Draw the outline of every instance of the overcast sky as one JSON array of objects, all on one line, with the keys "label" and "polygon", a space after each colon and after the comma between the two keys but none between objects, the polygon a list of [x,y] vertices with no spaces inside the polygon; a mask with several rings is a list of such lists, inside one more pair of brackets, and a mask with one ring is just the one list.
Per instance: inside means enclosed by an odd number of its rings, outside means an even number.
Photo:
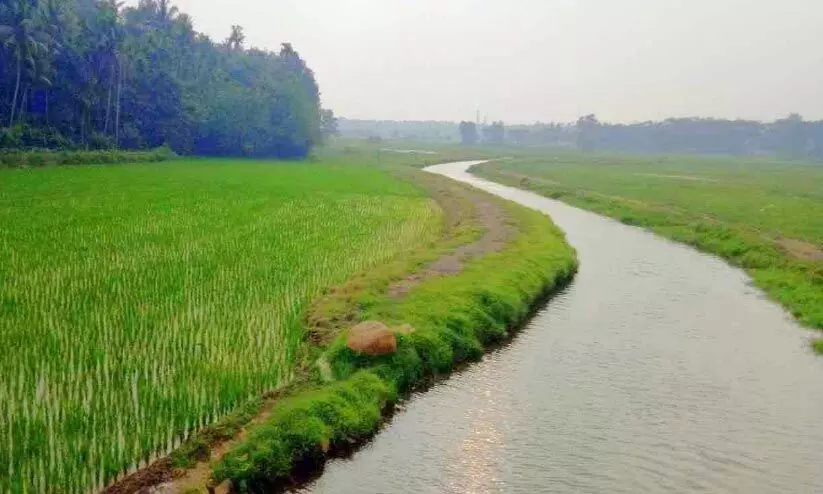
[{"label": "overcast sky", "polygon": [[478,108],[482,116],[514,123],[575,120],[581,114],[596,113],[601,120],[632,121],[678,116],[772,119],[795,111],[809,118],[823,118],[823,0],[176,0],[177,7],[193,16],[197,29],[217,39],[225,39],[232,23],[244,26],[248,45],[276,49],[284,40],[292,43],[315,71],[322,91],[324,105],[342,116],[356,118],[458,120],[473,119]]}]

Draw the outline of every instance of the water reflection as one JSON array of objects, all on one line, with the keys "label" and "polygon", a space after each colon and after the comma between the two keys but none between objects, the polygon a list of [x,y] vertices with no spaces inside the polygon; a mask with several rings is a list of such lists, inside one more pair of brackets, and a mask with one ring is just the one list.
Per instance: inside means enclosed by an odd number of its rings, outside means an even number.
[{"label": "water reflection", "polygon": [[498,410],[500,404],[495,401],[497,396],[491,389],[486,389],[482,394],[489,401],[483,406],[465,410],[465,420],[469,424],[470,432],[463,440],[461,445],[448,458],[448,470],[454,473],[448,478],[447,489],[454,492],[465,492],[475,494],[490,494],[498,491],[500,480],[497,476],[500,466],[500,460],[504,438],[497,425],[505,422],[505,415]]}]

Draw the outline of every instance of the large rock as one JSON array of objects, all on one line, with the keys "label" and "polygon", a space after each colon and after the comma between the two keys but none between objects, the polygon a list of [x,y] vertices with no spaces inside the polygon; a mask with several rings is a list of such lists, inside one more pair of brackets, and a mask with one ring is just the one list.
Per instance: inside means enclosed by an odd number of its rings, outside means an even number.
[{"label": "large rock", "polygon": [[397,348],[397,340],[395,334],[389,327],[382,323],[377,321],[368,321],[357,324],[349,330],[347,341],[347,345],[351,350],[373,356],[389,355],[395,352]]}]

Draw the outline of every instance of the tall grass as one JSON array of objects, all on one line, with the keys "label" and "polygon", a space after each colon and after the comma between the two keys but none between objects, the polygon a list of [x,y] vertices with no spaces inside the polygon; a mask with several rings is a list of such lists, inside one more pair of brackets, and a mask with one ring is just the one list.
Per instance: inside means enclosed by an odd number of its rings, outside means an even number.
[{"label": "tall grass", "polygon": [[441,214],[419,190],[375,170],[318,164],[228,163],[180,162],[168,165],[0,171],[0,336],[5,344],[0,363],[0,492],[83,492],[94,489],[172,449],[196,429],[210,423],[242,403],[288,381],[303,338],[300,318],[307,300],[352,274],[437,237]]}]

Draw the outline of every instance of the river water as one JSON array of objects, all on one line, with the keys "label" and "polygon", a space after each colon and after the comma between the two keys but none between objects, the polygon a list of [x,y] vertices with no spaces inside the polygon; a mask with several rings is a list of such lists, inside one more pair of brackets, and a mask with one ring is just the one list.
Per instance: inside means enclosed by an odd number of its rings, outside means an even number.
[{"label": "river water", "polygon": [[582,264],[574,283],[548,303],[511,343],[425,393],[415,395],[376,439],[349,459],[330,461],[324,474],[304,492],[356,494],[422,493],[663,492],[806,493],[823,492],[823,362],[808,349],[808,335],[780,308],[751,286],[745,274],[720,260],[638,229],[531,193],[481,180],[464,172],[471,162],[437,165],[428,169],[550,214],[577,250]]}]

